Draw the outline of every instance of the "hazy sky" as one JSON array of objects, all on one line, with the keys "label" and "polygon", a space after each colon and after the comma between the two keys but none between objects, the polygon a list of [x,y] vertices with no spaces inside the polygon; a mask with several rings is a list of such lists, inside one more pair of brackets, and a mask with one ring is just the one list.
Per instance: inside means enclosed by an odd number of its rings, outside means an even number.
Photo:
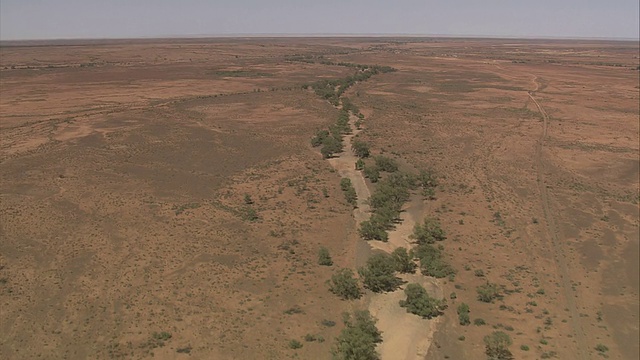
[{"label": "hazy sky", "polygon": [[84,0],[0,0],[0,39],[105,38],[236,34],[402,34],[549,37],[604,37],[639,38],[639,0],[367,0]]}]

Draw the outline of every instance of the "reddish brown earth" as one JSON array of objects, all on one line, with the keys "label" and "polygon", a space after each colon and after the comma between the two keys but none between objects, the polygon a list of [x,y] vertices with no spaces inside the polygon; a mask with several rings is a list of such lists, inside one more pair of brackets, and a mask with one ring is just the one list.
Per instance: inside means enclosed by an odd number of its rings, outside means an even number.
[{"label": "reddish brown earth", "polygon": [[[596,344],[607,345],[609,359],[638,359],[638,293],[639,49],[635,42],[429,39],[325,39],[211,39],[2,44],[0,52],[0,358],[183,358],[187,348],[193,358],[330,358],[330,348],[340,329],[341,313],[358,305],[338,300],[324,284],[336,267],[355,267],[363,258],[352,210],[339,190],[340,175],[308,142],[315,130],[334,122],[339,111],[300,85],[326,78],[341,78],[353,73],[349,67],[290,61],[292,55],[311,55],[329,60],[394,66],[398,72],[377,75],[346,92],[367,117],[360,136],[371,143],[374,153],[385,153],[414,168],[433,167],[441,177],[436,200],[416,205],[410,217],[437,216],[446,230],[445,253],[458,272],[454,280],[438,281],[443,294],[457,293],[438,325],[428,359],[483,359],[483,337],[496,329],[510,334],[515,359],[598,359]],[[489,304],[477,301],[475,288],[488,280],[504,286],[504,298]],[[472,319],[483,318],[487,325],[458,326],[455,308],[461,301],[470,305]],[[328,246],[336,264],[333,268],[317,266],[318,247]],[[326,342],[304,342],[304,334],[322,335]],[[305,343],[302,349],[288,349],[291,338]],[[247,220],[247,206],[257,211],[258,221]],[[154,339],[153,333],[170,332],[169,340]],[[322,319],[334,320],[339,326],[323,327]],[[248,193],[254,204],[244,203]]]}]

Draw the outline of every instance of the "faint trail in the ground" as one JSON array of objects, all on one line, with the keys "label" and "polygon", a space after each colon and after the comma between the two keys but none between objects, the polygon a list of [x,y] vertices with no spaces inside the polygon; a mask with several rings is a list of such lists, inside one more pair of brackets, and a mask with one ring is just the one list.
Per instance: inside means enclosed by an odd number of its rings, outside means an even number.
[{"label": "faint trail in the ground", "polygon": [[549,194],[544,179],[545,166],[542,152],[548,135],[549,121],[549,117],[545,110],[534,96],[539,87],[538,78],[534,77],[535,89],[528,92],[528,96],[536,106],[543,118],[543,131],[537,145],[535,154],[537,174],[537,183],[538,187],[548,232],[550,235],[554,259],[560,275],[562,287],[569,311],[571,315],[571,323],[575,337],[577,348],[577,356],[581,359],[589,359],[587,339],[574,298],[573,289],[570,279],[564,246],[561,241],[558,234],[558,230],[549,200]]}]

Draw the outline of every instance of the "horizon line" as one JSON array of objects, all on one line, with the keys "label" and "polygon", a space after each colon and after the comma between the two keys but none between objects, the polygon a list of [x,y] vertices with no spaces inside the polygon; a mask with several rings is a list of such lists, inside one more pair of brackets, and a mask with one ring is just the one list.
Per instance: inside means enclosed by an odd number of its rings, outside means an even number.
[{"label": "horizon line", "polygon": [[330,38],[366,37],[373,38],[417,38],[441,38],[462,39],[466,38],[481,39],[502,39],[543,40],[580,40],[603,41],[640,41],[640,37],[616,37],[566,36],[562,35],[556,36],[545,36],[533,35],[527,36],[515,35],[511,36],[507,35],[481,35],[459,34],[432,34],[410,33],[223,33],[219,34],[189,34],[181,35],[175,34],[126,37],[71,37],[49,38],[32,38],[0,39],[0,43],[9,42],[69,41],[88,40],[88,41],[103,40],[128,40],[179,39],[234,38]]}]

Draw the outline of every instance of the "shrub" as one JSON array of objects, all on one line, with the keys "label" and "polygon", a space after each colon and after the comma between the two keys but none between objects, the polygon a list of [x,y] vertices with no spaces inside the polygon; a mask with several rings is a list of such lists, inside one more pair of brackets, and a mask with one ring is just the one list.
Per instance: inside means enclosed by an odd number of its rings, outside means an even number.
[{"label": "shrub", "polygon": [[470,320],[469,313],[470,312],[469,307],[466,303],[462,303],[458,306],[457,311],[457,313],[459,317],[459,324],[462,325],[468,325],[470,324]]},{"label": "shrub", "polygon": [[331,320],[325,319],[321,321],[321,323],[322,325],[328,327],[332,327],[336,325],[336,322]]},{"label": "shrub", "polygon": [[445,233],[442,229],[438,220],[433,218],[428,217],[424,219],[422,224],[416,224],[414,227],[413,233],[410,238],[414,239],[418,244],[432,244],[438,241],[442,241],[446,239]]},{"label": "shrub", "polygon": [[333,262],[328,249],[326,247],[322,247],[319,249],[318,258],[318,264],[322,266],[329,266],[333,265]]},{"label": "shrub", "polygon": [[330,291],[345,300],[358,299],[362,294],[360,287],[357,280],[354,276],[352,269],[344,268],[339,270],[334,274],[332,275],[329,286]]},{"label": "shrub", "polygon": [[398,166],[396,161],[395,160],[385,156],[381,155],[375,157],[375,163],[377,168],[381,171],[390,172],[390,173],[395,172],[398,170]]},{"label": "shrub", "polygon": [[355,169],[358,170],[363,170],[365,166],[365,162],[361,159],[358,159],[355,164]]},{"label": "shrub", "polygon": [[485,325],[486,323],[484,319],[480,318],[476,318],[475,320],[474,318],[474,325],[479,326]]},{"label": "shrub", "polygon": [[404,291],[407,297],[406,300],[400,301],[400,306],[405,307],[407,312],[418,315],[424,318],[432,318],[441,315],[443,310],[447,307],[445,299],[437,299],[430,297],[424,288],[420,284],[411,283],[413,284],[408,284]]},{"label": "shrub", "polygon": [[477,297],[479,301],[485,302],[489,303],[500,296],[500,291],[498,285],[493,283],[488,282],[485,284],[477,287]]},{"label": "shrub", "polygon": [[365,158],[369,157],[370,153],[370,149],[368,143],[359,140],[355,140],[352,145],[352,148],[356,156],[360,158]]},{"label": "shrub", "polygon": [[249,194],[245,194],[244,196],[244,200],[245,204],[250,205],[254,203],[254,202]]},{"label": "shrub", "polygon": [[345,327],[336,339],[336,343],[331,351],[335,360],[379,360],[380,358],[375,349],[377,344],[383,340],[380,332],[375,325],[377,320],[371,316],[369,312],[365,311],[355,311],[353,317],[346,313],[344,320]]},{"label": "shrub", "polygon": [[394,250],[391,255],[394,261],[396,271],[400,273],[414,273],[417,266],[413,261],[412,256],[408,253],[407,249],[403,247],[399,247]]},{"label": "shrub", "polygon": [[521,344],[520,349],[524,351],[529,351],[530,349],[528,345],[522,345]]},{"label": "shrub", "polygon": [[242,219],[254,222],[252,221],[257,221],[259,218],[257,211],[252,207],[248,206],[243,210],[242,215]]},{"label": "shrub", "polygon": [[494,331],[493,333],[484,337],[485,348],[485,352],[489,359],[494,360],[508,360],[513,359],[513,355],[508,348],[512,343],[512,341],[508,334],[501,331]]},{"label": "shrub", "polygon": [[294,349],[299,349],[303,347],[303,344],[299,341],[295,339],[291,339],[289,343],[289,348]]},{"label": "shrub", "polygon": [[482,269],[478,269],[474,271],[475,276],[478,277],[484,277],[484,273]]},{"label": "shrub", "polygon": [[609,349],[606,345],[599,343],[595,348],[595,350],[601,353],[604,353],[608,351]]},{"label": "shrub", "polygon": [[367,261],[366,266],[359,269],[359,273],[363,280],[364,287],[374,292],[393,291],[401,284],[401,280],[395,276],[395,264],[393,259],[389,254],[379,253],[370,257]]}]

